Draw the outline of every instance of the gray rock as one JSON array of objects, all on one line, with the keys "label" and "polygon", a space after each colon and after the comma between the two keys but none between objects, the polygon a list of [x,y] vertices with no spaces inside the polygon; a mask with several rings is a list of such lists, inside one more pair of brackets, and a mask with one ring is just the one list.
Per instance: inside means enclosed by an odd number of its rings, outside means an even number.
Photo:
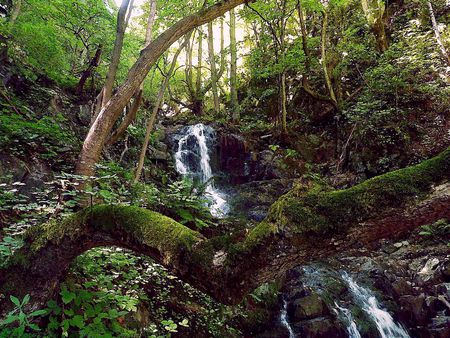
[{"label": "gray rock", "polygon": [[294,311],[292,321],[299,321],[307,319],[311,319],[329,314],[329,310],[324,301],[316,294],[312,294],[312,295],[304,297],[295,301],[293,305],[294,305]]}]

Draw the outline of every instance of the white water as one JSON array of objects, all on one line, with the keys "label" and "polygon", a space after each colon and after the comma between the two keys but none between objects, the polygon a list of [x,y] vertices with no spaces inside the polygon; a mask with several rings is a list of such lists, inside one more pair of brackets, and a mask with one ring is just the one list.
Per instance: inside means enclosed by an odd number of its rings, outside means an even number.
[{"label": "white water", "polygon": [[289,334],[289,338],[294,338],[296,337],[292,328],[289,323],[287,316],[287,304],[286,300],[283,299],[283,307],[280,316],[280,321],[284,327],[288,330]]},{"label": "white water", "polygon": [[347,273],[343,273],[342,277],[348,285],[355,300],[375,323],[381,338],[410,338],[409,334],[406,331],[400,324],[395,323],[391,315],[386,311],[380,308],[380,306],[376,298],[369,290],[362,287],[355,282]]},{"label": "white water", "polygon": [[339,306],[335,301],[335,306],[334,310],[338,316],[340,315],[344,320],[345,324],[347,325],[346,329],[349,336],[349,338],[361,338],[361,334],[359,332],[350,310],[346,308]]},{"label": "white water", "polygon": [[195,150],[193,149],[189,149],[189,142],[188,141],[190,137],[195,137],[199,152],[199,163],[201,172],[200,179],[201,183],[206,184],[205,191],[205,196],[210,202],[210,211],[213,216],[218,217],[224,217],[229,211],[229,206],[226,200],[225,195],[216,188],[211,180],[213,177],[210,161],[209,150],[207,146],[205,131],[205,125],[201,124],[196,124],[198,125],[189,126],[185,135],[179,140],[177,153],[175,153],[176,169],[181,175],[188,177],[193,175],[187,162],[187,157],[182,155]]}]

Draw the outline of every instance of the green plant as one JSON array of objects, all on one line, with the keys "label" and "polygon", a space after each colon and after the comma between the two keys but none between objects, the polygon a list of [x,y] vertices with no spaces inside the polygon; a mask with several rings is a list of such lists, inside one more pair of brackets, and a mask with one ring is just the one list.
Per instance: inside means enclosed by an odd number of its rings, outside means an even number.
[{"label": "green plant", "polygon": [[27,332],[33,331],[35,332],[40,330],[39,326],[33,322],[34,318],[47,314],[47,310],[38,310],[31,312],[27,312],[24,307],[29,303],[30,299],[30,295],[26,294],[21,302],[16,296],[10,296],[10,300],[15,306],[11,312],[9,312],[4,320],[0,322],[0,337],[30,337],[35,336]]},{"label": "green plant", "polygon": [[18,249],[23,246],[23,241],[21,237],[15,237],[5,236],[0,243],[0,268],[4,267],[7,263],[9,257],[11,257],[14,252]]},{"label": "green plant", "polygon": [[436,223],[421,226],[421,231],[418,233],[422,236],[429,238],[433,240],[442,241],[449,240],[450,238],[450,223],[445,219],[441,219],[435,222]]}]

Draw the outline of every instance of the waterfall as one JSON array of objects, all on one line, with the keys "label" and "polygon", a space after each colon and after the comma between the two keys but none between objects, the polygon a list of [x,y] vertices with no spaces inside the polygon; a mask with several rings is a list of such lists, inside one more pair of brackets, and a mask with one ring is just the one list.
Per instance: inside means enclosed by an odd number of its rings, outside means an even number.
[{"label": "waterfall", "polygon": [[229,206],[223,193],[217,189],[212,181],[213,175],[210,163],[210,150],[208,147],[208,141],[213,141],[215,136],[214,130],[210,127],[201,124],[197,124],[186,128],[184,134],[180,139],[178,143],[178,148],[175,154],[176,169],[182,176],[194,179],[198,179],[200,183],[205,184],[205,196],[210,203],[210,211],[213,216],[218,217],[224,217],[229,211]]},{"label": "waterfall", "polygon": [[287,303],[285,299],[283,299],[283,305],[280,316],[280,321],[283,326],[288,330],[289,334],[289,338],[294,338],[296,337],[292,328],[289,323],[287,316]]},{"label": "waterfall", "polygon": [[335,308],[333,309],[336,313],[339,316],[343,318],[343,322],[347,325],[346,329],[349,336],[349,338],[361,338],[361,335],[354,320],[350,310],[346,308],[339,306],[336,301],[335,304]]},{"label": "waterfall", "polygon": [[375,324],[381,337],[382,338],[409,338],[410,336],[400,324],[395,323],[391,315],[386,311],[380,308],[379,304],[375,296],[371,292],[371,291],[357,284],[345,271],[342,275],[343,280],[346,282],[350,289],[350,291],[355,300],[369,316]]}]

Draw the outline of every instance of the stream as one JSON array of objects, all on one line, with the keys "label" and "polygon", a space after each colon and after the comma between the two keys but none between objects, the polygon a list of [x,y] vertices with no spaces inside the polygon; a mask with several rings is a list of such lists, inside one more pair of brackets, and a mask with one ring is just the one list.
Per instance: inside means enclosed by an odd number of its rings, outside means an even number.
[{"label": "stream", "polygon": [[[205,195],[211,213],[214,217],[221,218],[226,217],[230,210],[226,194],[217,187],[214,182],[214,173],[211,163],[211,157],[215,155],[216,133],[212,127],[200,123],[182,128],[178,133],[178,142],[174,156],[177,172],[184,177],[198,182],[204,186]],[[358,284],[350,274],[344,271],[339,273],[333,272],[333,278],[346,287],[348,300],[333,299],[327,304],[334,313],[338,321],[344,328],[349,338],[359,338],[363,337],[357,323],[355,311],[365,313],[365,319],[375,326],[380,338],[409,338],[410,336],[401,324],[395,322],[390,313],[382,307],[373,292],[368,288]],[[320,295],[327,292],[324,271],[313,267],[303,267],[307,279],[302,280],[302,284]],[[289,338],[293,338],[302,336],[295,331],[299,324],[292,325],[288,309],[289,301],[284,295],[280,299],[281,304],[278,319],[279,323],[287,332]],[[325,273],[330,275],[330,270]]]}]

